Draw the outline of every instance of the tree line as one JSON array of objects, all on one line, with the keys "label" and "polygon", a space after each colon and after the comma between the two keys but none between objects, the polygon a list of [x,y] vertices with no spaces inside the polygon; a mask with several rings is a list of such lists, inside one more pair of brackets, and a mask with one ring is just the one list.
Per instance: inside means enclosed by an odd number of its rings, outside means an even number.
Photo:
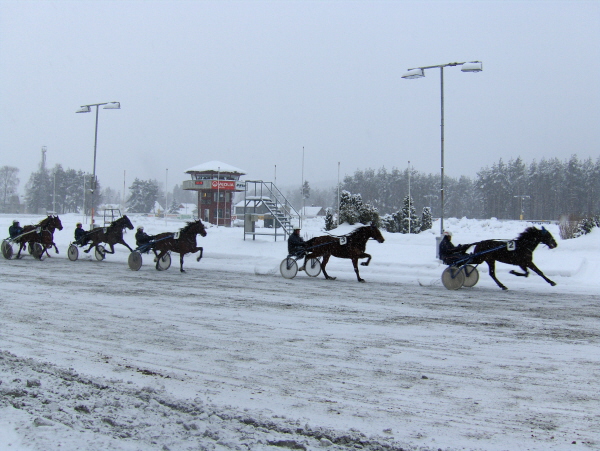
[{"label": "tree line", "polygon": [[[520,157],[506,163],[501,159],[496,163],[479,171],[475,180],[465,176],[454,178],[446,176],[444,180],[444,217],[519,219],[523,213],[524,219],[537,220],[557,220],[566,215],[583,217],[600,213],[600,157],[594,162],[591,158],[581,161],[574,154],[569,160],[546,159],[526,165]],[[402,171],[395,168],[390,171],[382,168],[376,171],[372,169],[358,170],[352,175],[344,178],[341,188],[351,193],[360,193],[363,200],[377,209],[380,215],[393,214],[405,208],[405,198],[408,194],[410,177],[410,196],[414,201],[414,207],[419,211],[426,207],[430,208],[433,216],[439,217],[441,213],[440,198],[440,176],[432,174],[423,174],[408,168]]]},{"label": "tree line", "polygon": [[[545,159],[527,164],[519,157],[505,162],[501,159],[496,163],[479,171],[474,179],[464,176],[456,178],[446,176],[444,180],[444,217],[519,219],[521,215],[530,220],[556,220],[565,215],[584,217],[600,213],[600,156],[595,162],[591,158],[581,161],[574,155],[567,160]],[[384,167],[377,170],[372,169],[358,170],[352,175],[345,176],[339,190],[361,195],[362,202],[376,210],[381,217],[396,214],[406,208],[410,179],[410,196],[407,203],[419,213],[427,206],[434,217],[440,217],[440,175],[421,173],[412,169],[400,170],[394,167],[390,172]],[[37,213],[51,211],[58,213],[83,212],[89,213],[91,209],[91,174],[57,165],[48,170],[42,162],[37,172],[32,173],[25,187],[24,203],[27,211]],[[97,181],[93,199],[95,208],[103,204],[126,204],[129,211],[149,214],[157,201],[162,203],[165,198],[164,190],[156,180],[143,180],[135,178],[124,199],[121,192],[104,187]],[[19,212],[19,168],[4,165],[0,170],[0,212]],[[337,211],[337,188],[313,190],[306,181],[302,188],[290,194],[292,203],[296,206],[309,205],[328,206]],[[176,184],[169,196],[169,210],[174,209],[180,203],[195,203],[195,193],[182,189]]]},{"label": "tree line", "polygon": [[[121,192],[108,187],[104,188],[96,177],[96,184],[92,184],[92,175],[83,171],[68,168],[64,169],[59,163],[50,169],[46,168],[43,159],[38,170],[32,173],[25,186],[25,193],[22,206],[18,195],[19,179],[19,169],[11,166],[0,167],[0,212],[7,213],[28,212],[38,214],[45,214],[51,211],[57,214],[72,213],[81,213],[90,214],[93,200],[94,210],[103,204],[120,205],[125,204],[129,212],[140,213],[151,213],[159,200],[164,205],[165,193],[157,180],[141,180],[136,178],[128,188],[127,196],[124,200]],[[195,198],[194,193],[182,189],[179,185],[175,185],[169,196],[170,205],[172,210],[181,203],[193,203]],[[92,197],[92,187],[94,192]]]}]

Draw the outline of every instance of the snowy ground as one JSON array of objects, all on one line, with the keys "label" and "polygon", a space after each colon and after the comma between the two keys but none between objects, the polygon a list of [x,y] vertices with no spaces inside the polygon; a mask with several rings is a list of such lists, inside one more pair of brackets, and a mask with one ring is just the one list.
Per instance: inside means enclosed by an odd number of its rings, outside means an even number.
[{"label": "snowy ground", "polygon": [[[560,244],[554,251],[540,246],[535,253],[536,264],[559,285],[552,287],[536,275],[521,279],[508,274],[511,267],[500,264],[496,274],[510,291],[501,291],[482,268],[477,286],[448,292],[439,281],[444,267],[435,258],[435,235],[440,228],[418,235],[384,234],[386,243],[369,242],[367,251],[374,256],[370,266],[359,268],[367,284],[358,284],[349,260],[332,259],[327,269],[336,281],[309,278],[302,272],[294,280],[283,279],[277,270],[287,245],[268,236],[244,241],[241,228],[210,227],[206,238],[197,237],[205,256],[200,262],[187,255],[184,274],[180,274],[176,257],[170,270],[158,273],[147,255],[139,272],[127,269],[128,250],[120,247],[102,263],[87,255],[72,263],[65,256],[78,216],[61,216],[65,229],[54,236],[61,253],[39,262],[28,255],[20,260],[0,260],[0,450],[178,450],[219,449],[526,450],[600,449],[600,308],[600,230],[575,240],[560,241],[556,225],[546,225]],[[528,225],[520,222],[446,220],[445,225],[454,232],[454,244],[493,238],[514,238]],[[152,233],[177,230],[184,223],[134,216],[131,221]],[[308,221],[302,230],[307,237],[321,235],[320,222]],[[0,230],[7,230],[13,217],[0,216]],[[43,218],[21,216],[21,224],[35,223]],[[134,245],[133,232],[125,240]]]}]

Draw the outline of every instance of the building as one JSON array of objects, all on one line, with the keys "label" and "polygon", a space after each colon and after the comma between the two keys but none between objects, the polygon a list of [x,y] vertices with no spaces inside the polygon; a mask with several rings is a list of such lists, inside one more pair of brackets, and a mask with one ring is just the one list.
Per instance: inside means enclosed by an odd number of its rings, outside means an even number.
[{"label": "building", "polygon": [[234,192],[245,191],[245,182],[238,180],[247,172],[225,163],[218,161],[211,161],[188,169],[184,172],[191,175],[191,180],[185,180],[182,185],[182,189],[197,191],[198,194],[197,205],[198,216],[205,222],[218,225],[231,226],[231,217],[232,203]]}]

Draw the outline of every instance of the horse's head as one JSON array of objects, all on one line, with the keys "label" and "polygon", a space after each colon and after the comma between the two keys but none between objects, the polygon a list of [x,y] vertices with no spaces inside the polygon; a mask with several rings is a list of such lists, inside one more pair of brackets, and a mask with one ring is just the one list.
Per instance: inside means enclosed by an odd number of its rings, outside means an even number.
[{"label": "horse's head", "polygon": [[203,223],[202,223],[200,219],[198,219],[195,224],[195,228],[197,234],[198,232],[202,237],[206,237],[207,233]]},{"label": "horse's head", "polygon": [[123,221],[123,225],[129,229],[132,230],[134,227],[129,218],[125,215],[123,215],[121,219]]},{"label": "horse's head", "polygon": [[370,231],[370,237],[376,239],[379,243],[383,243],[385,240],[381,233],[379,229],[375,224],[371,224],[369,227]]},{"label": "horse's head", "polygon": [[542,243],[546,245],[551,249],[553,249],[557,247],[557,243],[551,233],[546,229],[542,226],[541,233],[541,243]]},{"label": "horse's head", "polygon": [[41,221],[38,225],[44,228],[49,228],[61,230],[63,229],[62,223],[57,215],[49,215],[48,217]]}]

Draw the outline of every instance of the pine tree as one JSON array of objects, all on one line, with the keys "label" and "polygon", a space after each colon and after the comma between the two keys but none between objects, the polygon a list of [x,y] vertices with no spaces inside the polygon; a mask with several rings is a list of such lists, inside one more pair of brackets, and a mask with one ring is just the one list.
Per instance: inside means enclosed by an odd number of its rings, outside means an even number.
[{"label": "pine tree", "polygon": [[428,230],[432,228],[432,220],[431,209],[428,207],[424,207],[422,212],[421,223],[420,231],[423,231]]},{"label": "pine tree", "polygon": [[131,195],[127,201],[129,207],[129,211],[139,213],[150,213],[152,210],[158,198],[159,187],[157,180],[140,180],[136,178],[130,187]]},{"label": "pine tree", "polygon": [[334,221],[333,209],[332,208],[328,208],[326,209],[325,220],[325,230],[328,231],[333,229],[337,227]]},{"label": "pine tree", "polygon": [[400,233],[419,233],[420,229],[420,221],[416,215],[416,211],[411,197],[407,195],[404,199],[404,204],[402,209],[400,213],[400,220],[399,229]]}]

